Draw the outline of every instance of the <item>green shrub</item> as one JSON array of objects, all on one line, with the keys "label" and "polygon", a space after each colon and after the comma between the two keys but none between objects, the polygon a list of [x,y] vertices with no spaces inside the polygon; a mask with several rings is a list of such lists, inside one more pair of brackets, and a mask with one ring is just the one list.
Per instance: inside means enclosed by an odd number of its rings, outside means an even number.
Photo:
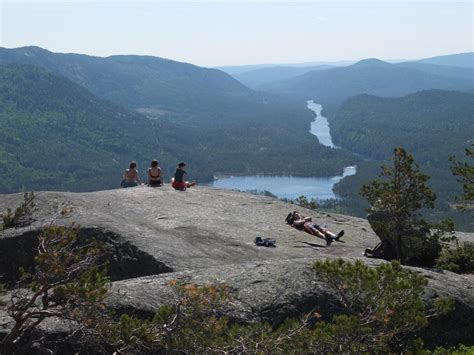
[{"label": "green shrub", "polygon": [[474,346],[466,346],[462,344],[459,345],[455,347],[446,348],[440,347],[438,347],[430,354],[434,355],[474,355]]},{"label": "green shrub", "polygon": [[316,200],[312,198],[309,200],[306,196],[302,195],[300,196],[294,200],[294,203],[302,207],[310,209],[315,210],[318,208],[318,205]]},{"label": "green shrub", "polygon": [[[437,299],[432,310],[426,312],[420,297],[427,282],[423,276],[402,269],[398,262],[384,263],[374,267],[369,267],[360,261],[348,262],[341,260],[316,262],[313,267],[320,279],[337,297],[345,309],[339,314],[334,315],[331,321],[321,321],[324,310],[314,310],[298,319],[288,319],[276,328],[267,323],[242,324],[231,321],[222,312],[233,300],[229,290],[225,285],[199,285],[178,281],[169,281],[176,294],[176,304],[163,306],[150,318],[127,314],[119,316],[105,308],[102,302],[107,290],[107,278],[93,266],[100,255],[100,248],[90,245],[76,249],[74,230],[55,227],[50,229],[41,237],[42,253],[35,259],[38,267],[34,275],[25,275],[30,281],[30,293],[17,293],[17,301],[10,306],[10,312],[28,328],[16,328],[15,334],[8,336],[10,341],[19,340],[25,333],[39,324],[38,318],[28,318],[28,314],[43,312],[70,319],[83,326],[80,333],[76,332],[63,341],[82,350],[84,346],[93,347],[95,353],[224,353],[231,354],[250,353],[257,354],[286,353],[381,353],[422,352],[422,341],[416,337],[417,331],[427,324],[429,318],[452,310],[453,301],[448,299]],[[78,266],[80,271],[71,278],[67,277]],[[55,306],[51,307],[50,301],[55,301]],[[459,351],[470,348],[461,347]]]},{"label": "green shrub", "polygon": [[157,352],[167,350],[203,353],[252,353],[256,354],[279,353],[362,353],[366,352],[385,353],[422,350],[422,341],[416,337],[416,331],[426,325],[429,318],[448,311],[452,308],[452,300],[438,298],[432,311],[426,312],[420,297],[427,282],[423,276],[402,269],[398,262],[385,263],[375,267],[369,267],[358,260],[354,263],[337,260],[314,263],[314,268],[322,281],[335,292],[345,309],[342,313],[334,316],[330,322],[322,321],[321,310],[314,310],[300,319],[288,319],[276,329],[266,323],[236,324],[220,314],[219,310],[232,300],[226,287],[220,286],[184,284],[173,282],[178,298],[176,305],[162,307],[153,319],[139,319],[127,315],[121,317],[119,325],[107,326],[108,337],[119,351],[146,349]]},{"label": "green shrub", "polygon": [[453,301],[439,298],[431,311],[426,313],[421,297],[427,281],[423,276],[403,269],[398,262],[383,263],[375,267],[370,267],[359,261],[352,263],[339,259],[335,261],[318,261],[314,264],[314,268],[319,276],[337,296],[348,314],[335,315],[331,323],[321,323],[316,326],[318,336],[325,341],[325,352],[359,353],[364,352],[400,352],[419,349],[421,341],[414,336],[417,330],[427,325],[428,318],[450,311],[453,306]]},{"label": "green shrub", "polygon": [[24,201],[20,205],[14,212],[9,208],[7,210],[3,215],[3,229],[12,228],[25,225],[29,223],[35,206],[35,202],[34,201],[36,197],[33,192],[24,192]]},{"label": "green shrub", "polygon": [[449,248],[445,247],[442,251],[440,256],[437,260],[436,265],[437,267],[458,273],[474,273],[474,242],[468,242],[458,243],[457,241],[455,247]]},{"label": "green shrub", "polygon": [[98,266],[103,254],[102,246],[93,242],[83,245],[77,241],[77,229],[73,227],[69,228],[48,226],[38,238],[38,254],[35,258],[35,269],[31,274],[24,272],[17,289],[11,291],[10,301],[7,306],[7,312],[15,322],[0,344],[0,352],[10,353],[15,351],[15,347],[22,344],[30,335],[44,320],[52,317],[70,320],[87,328],[95,325],[98,314],[102,312],[103,306],[101,302],[107,293],[109,281],[103,268]]}]

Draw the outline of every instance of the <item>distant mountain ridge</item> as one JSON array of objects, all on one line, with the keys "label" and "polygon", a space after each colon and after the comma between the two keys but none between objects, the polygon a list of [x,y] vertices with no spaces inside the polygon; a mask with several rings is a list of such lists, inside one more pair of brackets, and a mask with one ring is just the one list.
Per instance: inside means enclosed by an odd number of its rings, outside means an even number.
[{"label": "distant mountain ridge", "polygon": [[436,75],[443,76],[451,78],[474,81],[474,66],[473,68],[454,66],[446,65],[432,64],[424,62],[406,62],[402,63],[398,63],[397,66],[402,67],[414,69],[428,73]]},{"label": "distant mountain ridge", "polygon": [[354,60],[341,60],[339,61],[316,61],[312,62],[292,63],[263,64],[238,65],[220,66],[215,67],[215,68],[223,71],[233,76],[243,74],[252,71],[263,69],[268,69],[280,67],[291,68],[304,68],[320,66],[324,65],[333,66],[345,66],[353,64],[358,61]]},{"label": "distant mountain ridge", "polygon": [[419,60],[418,62],[425,63],[441,65],[454,66],[469,68],[474,68],[474,52],[465,52],[467,53],[462,53],[446,55],[438,56]]},{"label": "distant mountain ridge", "polygon": [[319,66],[301,67],[279,66],[262,68],[249,71],[239,74],[234,74],[233,77],[245,85],[255,90],[259,90],[262,86],[292,78],[315,70],[323,70],[332,68],[335,66],[327,65],[317,65]]},{"label": "distant mountain ridge", "polygon": [[282,95],[289,95],[306,99],[314,99],[324,103],[339,103],[351,96],[362,94],[367,94],[381,96],[401,96],[423,90],[434,89],[457,90],[468,90],[473,88],[474,84],[470,78],[450,77],[439,75],[409,67],[405,67],[400,64],[392,64],[376,59],[366,59],[349,66],[308,72],[302,75],[277,83],[273,83],[263,86],[264,90]]},{"label": "distant mountain ridge", "polygon": [[194,65],[156,57],[147,56],[122,55],[107,57],[99,57],[77,54],[68,54],[54,53],[38,47],[23,47],[14,49],[0,48],[0,64],[28,64],[38,66],[65,77],[87,89],[98,96],[131,108],[160,108],[173,111],[180,111],[199,110],[211,105],[232,107],[239,101],[255,103],[258,99],[252,91],[224,72],[214,69],[202,68]]},{"label": "distant mountain ridge", "polygon": [[[311,67],[325,65],[340,67],[348,66],[356,63],[361,60],[341,60],[337,61],[319,61],[295,63],[258,64],[217,66],[215,68],[223,71],[233,76],[242,74],[248,72],[263,69],[268,69],[280,67],[293,68]],[[381,59],[385,62],[395,64],[402,63],[421,62],[452,66],[467,67],[472,67],[474,64],[472,63],[474,52],[469,52],[465,53],[458,53],[418,59]]]}]

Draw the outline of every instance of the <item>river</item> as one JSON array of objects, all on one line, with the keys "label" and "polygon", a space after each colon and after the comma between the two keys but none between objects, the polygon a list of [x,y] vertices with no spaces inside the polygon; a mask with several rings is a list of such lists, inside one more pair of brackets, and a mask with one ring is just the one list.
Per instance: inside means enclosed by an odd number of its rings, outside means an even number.
[{"label": "river", "polygon": [[322,105],[315,103],[312,99],[307,102],[307,108],[315,113],[315,120],[311,124],[310,132],[318,138],[320,144],[333,148],[338,148],[333,144],[332,139],[330,132],[329,124],[326,117],[322,116],[321,111],[322,113]]},{"label": "river", "polygon": [[[220,178],[209,184],[214,187],[244,191],[268,191],[280,198],[294,199],[302,195],[319,200],[336,199],[340,198],[333,191],[333,186],[345,177],[356,174],[356,166],[345,167],[342,175],[330,177],[306,177],[258,175],[254,176],[233,176]],[[307,108],[314,112],[315,120],[311,123],[310,132],[317,137],[321,144],[335,149],[339,148],[333,144],[327,119],[321,114],[323,106],[311,100],[307,102]]]}]

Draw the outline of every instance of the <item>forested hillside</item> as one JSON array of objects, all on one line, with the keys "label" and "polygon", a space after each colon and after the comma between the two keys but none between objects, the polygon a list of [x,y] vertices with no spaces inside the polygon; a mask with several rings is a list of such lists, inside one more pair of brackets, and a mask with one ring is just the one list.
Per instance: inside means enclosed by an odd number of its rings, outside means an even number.
[{"label": "forested hillside", "polygon": [[311,112],[302,103],[278,97],[268,96],[265,104],[246,106],[234,111],[203,115],[196,113],[192,115],[181,116],[148,114],[156,126],[156,130],[166,149],[180,159],[190,162],[193,168],[192,175],[202,180],[210,180],[215,174],[272,174],[318,176],[331,176],[341,174],[343,167],[354,163],[358,159],[346,150],[336,150],[320,145],[315,137],[309,131],[310,123],[314,118]]},{"label": "forested hillside", "polygon": [[151,56],[120,55],[103,58],[77,54],[68,54],[54,53],[38,47],[23,47],[14,49],[0,48],[0,64],[12,63],[17,64],[29,64],[41,67],[65,77],[89,90],[94,94],[100,97],[130,108],[153,108],[176,112],[187,112],[197,110],[205,112],[212,112],[216,110],[231,110],[244,104],[249,104],[263,100],[258,95],[224,72],[214,69],[203,68],[193,65]]},{"label": "forested hillside", "polygon": [[[339,193],[353,199],[352,206],[359,205],[358,190],[363,183],[377,176],[382,161],[388,161],[395,147],[402,146],[412,153],[423,171],[431,176],[430,184],[439,196],[438,203],[440,209],[453,212],[451,208],[455,198],[460,192],[460,187],[451,173],[449,157],[453,155],[462,156],[465,147],[469,147],[473,143],[474,121],[474,95],[453,91],[429,90],[398,98],[384,98],[368,95],[360,95],[349,99],[343,103],[335,116],[330,121],[332,134],[335,144],[344,147],[371,159],[360,165],[357,176],[348,178],[342,181],[337,188]],[[464,219],[464,223],[472,224],[472,220]],[[459,220],[463,217],[457,216]]]},{"label": "forested hillside", "polygon": [[68,80],[47,72],[39,68],[23,65],[0,66],[0,169],[2,178],[0,186],[0,192],[11,192],[25,189],[52,190],[71,190],[82,191],[103,189],[119,186],[122,169],[133,159],[150,160],[158,151],[163,158],[170,158],[155,140],[152,123],[142,115],[127,110],[97,98],[84,89]]},{"label": "forested hillside", "polygon": [[279,83],[269,84],[263,87],[272,92],[299,97],[303,99],[313,99],[325,105],[337,105],[350,96],[361,94],[369,94],[381,96],[400,96],[428,89],[446,89],[465,90],[472,89],[474,84],[470,78],[456,78],[439,75],[415,69],[388,63],[375,59],[367,59],[347,67],[329,69],[325,70],[312,71],[300,76]]},{"label": "forested hillside", "polygon": [[208,114],[196,111],[188,114],[146,112],[148,118],[97,98],[86,90],[66,79],[32,66],[20,65],[1,66],[0,87],[0,139],[2,179],[1,192],[11,192],[26,189],[44,189],[86,191],[118,187],[121,173],[131,159],[138,161],[142,174],[152,158],[159,158],[168,181],[178,160],[188,161],[190,177],[202,181],[209,181],[217,174],[283,174],[328,176],[340,174],[344,166],[354,163],[354,159],[350,153],[342,150],[336,151],[320,145],[309,131],[309,124],[312,119],[311,113],[300,103],[269,97],[267,103],[253,104],[231,111]]},{"label": "forested hillside", "polygon": [[351,147],[351,150],[374,159],[386,159],[390,156],[394,147],[402,145],[417,156],[419,160],[436,167],[447,167],[449,156],[463,150],[473,138],[474,126],[474,95],[453,91],[431,90],[420,92],[400,98],[384,98],[368,95],[360,95],[349,99],[342,104],[336,116],[331,119],[331,130],[335,143],[344,147]]}]

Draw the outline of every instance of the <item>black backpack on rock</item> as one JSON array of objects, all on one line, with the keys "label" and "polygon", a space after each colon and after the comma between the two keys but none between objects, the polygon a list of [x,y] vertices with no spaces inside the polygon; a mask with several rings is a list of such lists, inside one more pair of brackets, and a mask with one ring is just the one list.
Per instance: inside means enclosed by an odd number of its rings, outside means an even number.
[{"label": "black backpack on rock", "polygon": [[276,240],[268,238],[263,238],[259,236],[257,236],[254,241],[257,246],[274,247],[276,247]]},{"label": "black backpack on rock", "polygon": [[370,249],[370,248],[366,249],[364,253],[364,256],[371,258],[377,258],[381,259],[390,260],[393,258],[393,252],[390,243],[386,240],[382,240],[381,242],[377,244],[374,248]]}]

